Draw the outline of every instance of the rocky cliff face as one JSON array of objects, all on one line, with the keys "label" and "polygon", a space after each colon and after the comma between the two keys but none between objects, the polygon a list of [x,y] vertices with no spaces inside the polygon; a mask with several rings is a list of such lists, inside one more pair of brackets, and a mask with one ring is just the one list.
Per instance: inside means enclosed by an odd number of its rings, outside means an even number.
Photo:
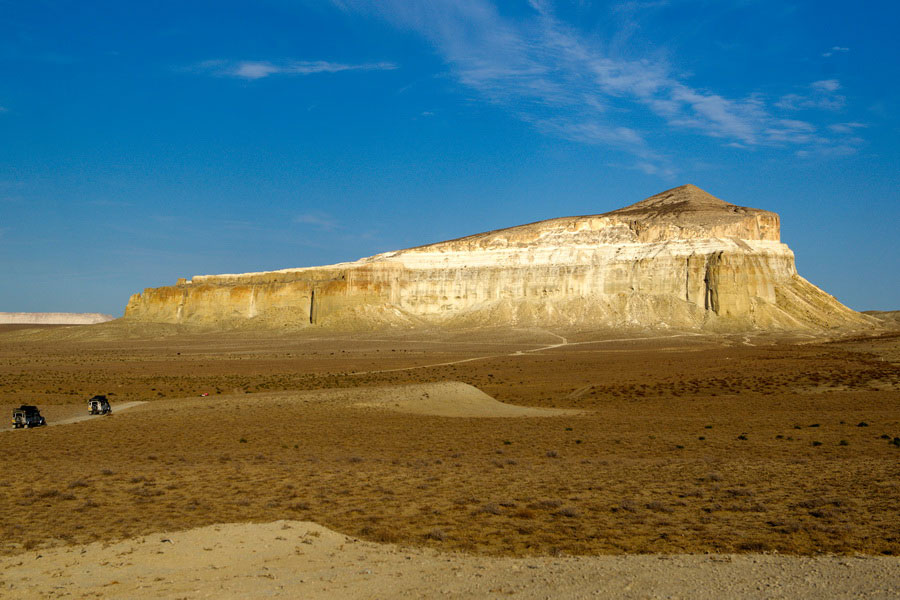
[{"label": "rocky cliff face", "polygon": [[481,324],[544,325],[599,327],[639,326],[721,330],[828,328],[871,325],[872,320],[849,309],[796,274],[792,250],[780,242],[780,221],[776,213],[729,204],[690,184],[667,191],[635,204],[606,214],[554,219],[328,266],[235,275],[196,276],[169,287],[148,289],[131,297],[125,312],[126,319],[174,323],[287,325],[309,327],[328,325],[366,328],[392,324],[468,326]]}]

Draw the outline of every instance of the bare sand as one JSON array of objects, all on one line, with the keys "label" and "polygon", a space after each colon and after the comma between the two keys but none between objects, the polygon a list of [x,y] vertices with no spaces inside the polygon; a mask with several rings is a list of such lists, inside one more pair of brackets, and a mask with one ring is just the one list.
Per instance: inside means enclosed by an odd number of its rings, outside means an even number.
[{"label": "bare sand", "polygon": [[103,543],[45,549],[0,559],[0,595],[6,598],[264,598],[523,598],[692,598],[696,599],[747,598],[897,598],[900,593],[900,559],[893,557],[793,557],[773,555],[643,555],[576,557],[492,558],[362,541],[308,522],[282,520],[264,524],[221,524],[181,532],[147,535],[111,544]]},{"label": "bare sand", "polygon": [[398,386],[389,386],[354,392],[355,395],[366,398],[363,402],[358,402],[354,405],[361,408],[376,408],[411,414],[447,417],[472,418],[547,417],[581,414],[580,410],[543,408],[519,406],[500,402],[473,386],[456,381]]}]

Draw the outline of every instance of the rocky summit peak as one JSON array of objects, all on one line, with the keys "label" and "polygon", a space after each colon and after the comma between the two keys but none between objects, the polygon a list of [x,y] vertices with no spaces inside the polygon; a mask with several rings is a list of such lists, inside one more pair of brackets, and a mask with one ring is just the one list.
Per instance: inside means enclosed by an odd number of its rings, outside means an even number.
[{"label": "rocky summit peak", "polygon": [[780,235],[779,217],[774,213],[759,209],[743,207],[726,202],[691,184],[668,190],[636,203],[607,213],[557,218],[481,233],[390,253],[473,250],[500,247],[517,247],[589,245],[599,243],[661,242],[666,240],[729,237],[778,241]]},{"label": "rocky summit peak", "polygon": [[713,211],[732,212],[736,209],[741,208],[720,199],[691,183],[670,189],[628,206],[606,214],[621,215],[631,213],[654,213],[658,214],[705,211]]}]

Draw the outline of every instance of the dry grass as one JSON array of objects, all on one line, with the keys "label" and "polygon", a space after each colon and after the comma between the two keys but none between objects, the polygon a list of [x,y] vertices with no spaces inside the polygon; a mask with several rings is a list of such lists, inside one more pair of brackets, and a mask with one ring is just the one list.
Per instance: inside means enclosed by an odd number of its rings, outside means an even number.
[{"label": "dry grass", "polygon": [[[209,334],[150,341],[25,341],[0,337],[0,397],[10,405],[22,402],[78,406],[94,393],[114,393],[117,400],[161,399],[139,409],[68,426],[0,433],[5,472],[0,485],[0,552],[12,553],[49,544],[105,540],[221,522],[307,519],[366,539],[506,555],[677,552],[899,553],[900,448],[892,442],[900,435],[900,368],[882,357],[896,355],[899,338],[856,340],[848,344],[727,346],[716,340],[642,342],[570,346],[556,350],[411,371],[351,376],[347,372],[432,363],[532,348],[541,343],[482,337],[452,339],[253,337]],[[528,419],[470,419],[431,417],[358,409],[313,395],[269,392],[447,380],[463,380],[502,400],[528,405],[586,409],[583,415]]]}]

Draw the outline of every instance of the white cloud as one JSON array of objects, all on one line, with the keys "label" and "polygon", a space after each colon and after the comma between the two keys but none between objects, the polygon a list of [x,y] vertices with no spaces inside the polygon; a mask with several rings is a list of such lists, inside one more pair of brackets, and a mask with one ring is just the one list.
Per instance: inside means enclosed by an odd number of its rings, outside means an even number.
[{"label": "white cloud", "polygon": [[[423,3],[394,0],[332,0],[340,9],[382,17],[397,26],[418,32],[432,44],[458,81],[544,133],[578,142],[616,147],[637,157],[640,165],[653,165],[656,172],[671,171],[670,161],[651,147],[655,131],[662,129],[651,124],[655,118],[672,129],[690,131],[723,140],[723,144],[747,146],[798,144],[828,145],[828,140],[806,121],[780,119],[773,109],[792,111],[803,109],[837,110],[843,107],[846,99],[836,93],[841,83],[834,79],[813,82],[804,94],[788,94],[771,107],[758,95],[733,98],[686,83],[664,60],[619,55],[610,46],[558,19],[549,0],[530,0],[532,15],[518,18],[504,17],[489,0],[432,0]],[[655,6],[656,2],[624,2],[616,10],[629,11]]]},{"label": "white cloud", "polygon": [[807,144],[814,143],[822,139],[815,134],[817,128],[813,125],[807,122],[789,119],[779,119],[771,122],[770,126],[765,130],[765,134],[768,140],[774,143]]},{"label": "white cloud", "polygon": [[856,122],[849,122],[847,123],[839,123],[833,124],[828,126],[830,130],[836,133],[843,134],[848,134],[853,133],[856,129],[860,128],[864,128],[869,127],[865,124]]},{"label": "white cloud", "polygon": [[834,46],[821,55],[824,57],[830,57],[837,53],[844,53],[849,52],[849,48],[837,46]]},{"label": "white cloud", "polygon": [[807,109],[836,111],[842,109],[846,104],[846,97],[836,93],[841,87],[840,81],[834,79],[814,81],[809,86],[809,91],[803,94],[792,93],[781,97],[775,106],[787,110],[794,111]]},{"label": "white cloud", "polygon": [[237,77],[249,79],[257,79],[265,77],[275,73],[281,72],[279,67],[267,62],[262,62],[242,61],[232,68],[227,74]]},{"label": "white cloud", "polygon": [[355,64],[349,64],[321,61],[292,61],[280,63],[275,63],[267,61],[239,61],[207,60],[198,64],[194,70],[210,73],[217,76],[230,77],[252,80],[260,79],[274,75],[308,75],[322,73],[334,73],[348,71],[394,70],[398,67],[394,63],[386,62]]},{"label": "white cloud", "polygon": [[816,90],[821,90],[827,92],[834,92],[838,90],[841,86],[838,80],[834,79],[830,79],[828,80],[824,80],[816,81],[811,84],[811,87]]}]

